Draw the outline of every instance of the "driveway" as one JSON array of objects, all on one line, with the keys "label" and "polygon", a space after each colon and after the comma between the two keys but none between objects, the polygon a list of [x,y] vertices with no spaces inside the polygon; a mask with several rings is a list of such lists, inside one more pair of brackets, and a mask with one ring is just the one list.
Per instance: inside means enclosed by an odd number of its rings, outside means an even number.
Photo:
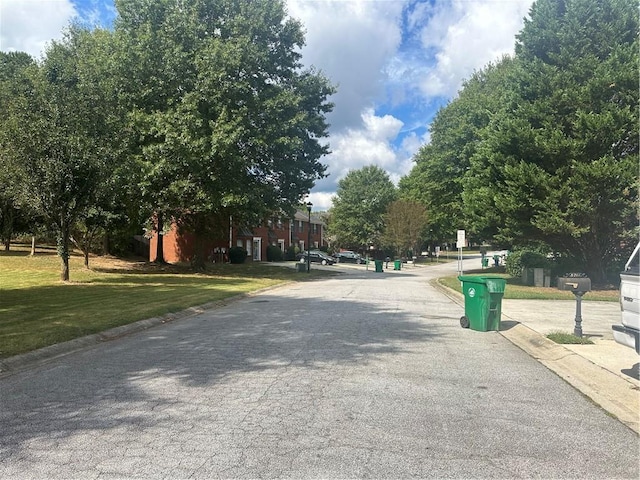
[{"label": "driveway", "polygon": [[285,286],[234,303],[65,356],[46,365],[0,379],[0,478],[367,478],[473,478],[495,478],[638,478],[638,436],[496,332],[481,333],[459,328],[462,308],[428,284],[430,278],[456,269],[454,264],[407,268],[397,272],[377,273],[360,268],[345,268],[343,276]]}]

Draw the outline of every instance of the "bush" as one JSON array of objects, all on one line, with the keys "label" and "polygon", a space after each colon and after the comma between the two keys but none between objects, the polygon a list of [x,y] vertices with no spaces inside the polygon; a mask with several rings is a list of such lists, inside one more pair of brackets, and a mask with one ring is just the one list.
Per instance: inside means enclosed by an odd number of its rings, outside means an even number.
[{"label": "bush", "polygon": [[294,245],[290,245],[287,249],[286,256],[286,260],[296,260],[296,256],[299,252],[299,248],[298,247]]},{"label": "bush", "polygon": [[524,269],[529,268],[543,268],[547,269],[551,267],[551,263],[545,254],[534,250],[523,249],[513,251],[507,256],[505,269],[508,274],[514,277],[520,277]]},{"label": "bush", "polygon": [[229,248],[229,255],[230,263],[235,264],[243,264],[248,254],[248,252],[243,248],[238,246]]},{"label": "bush", "polygon": [[282,261],[283,255],[282,251],[278,246],[272,245],[268,245],[266,251],[267,261],[272,262]]}]

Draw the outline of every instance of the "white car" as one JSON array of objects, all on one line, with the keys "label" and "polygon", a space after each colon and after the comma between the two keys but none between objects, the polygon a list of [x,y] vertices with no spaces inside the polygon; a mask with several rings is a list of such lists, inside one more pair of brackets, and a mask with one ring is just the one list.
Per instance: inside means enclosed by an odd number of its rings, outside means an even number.
[{"label": "white car", "polygon": [[640,243],[638,243],[627,263],[624,270],[620,275],[621,281],[620,288],[621,324],[612,325],[614,340],[621,344],[635,349],[640,355]]}]

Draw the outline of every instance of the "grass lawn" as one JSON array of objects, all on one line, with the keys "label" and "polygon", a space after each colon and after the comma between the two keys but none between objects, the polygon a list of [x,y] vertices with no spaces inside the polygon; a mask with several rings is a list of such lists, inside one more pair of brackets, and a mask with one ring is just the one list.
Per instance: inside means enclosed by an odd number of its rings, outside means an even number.
[{"label": "grass lawn", "polygon": [[333,273],[313,268],[310,273],[297,273],[294,269],[269,265],[248,263],[240,265],[220,264],[210,265],[206,273],[194,273],[185,267],[167,265],[160,266],[137,260],[127,260],[105,257],[91,257],[89,269],[84,268],[81,255],[73,255],[70,259],[70,283],[60,282],[60,262],[53,249],[39,249],[34,257],[29,256],[26,248],[13,247],[11,252],[0,252],[0,358],[8,357],[136,321],[182,310],[189,307],[217,301],[240,294],[291,281],[301,281]]},{"label": "grass lawn", "polygon": [[[498,276],[506,279],[507,283],[503,299],[535,299],[558,300],[575,300],[573,293],[566,291],[561,291],[554,287],[537,287],[522,285],[520,278],[513,278],[506,274],[502,273],[495,273],[494,269],[489,269],[482,271],[478,271],[465,272],[465,275],[485,275]],[[594,290],[583,295],[583,300],[588,301],[602,301],[619,302],[619,290]],[[438,280],[441,284],[460,293],[462,292],[461,283],[456,276],[443,277]]]}]

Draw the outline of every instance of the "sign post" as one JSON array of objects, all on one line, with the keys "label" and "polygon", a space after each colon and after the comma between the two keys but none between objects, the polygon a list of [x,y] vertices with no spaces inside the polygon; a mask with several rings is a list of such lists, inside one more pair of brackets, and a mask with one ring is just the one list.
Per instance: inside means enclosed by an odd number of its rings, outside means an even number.
[{"label": "sign post", "polygon": [[463,264],[462,249],[466,244],[465,234],[465,230],[457,230],[457,238],[458,260],[458,274],[461,275],[463,274]]}]

